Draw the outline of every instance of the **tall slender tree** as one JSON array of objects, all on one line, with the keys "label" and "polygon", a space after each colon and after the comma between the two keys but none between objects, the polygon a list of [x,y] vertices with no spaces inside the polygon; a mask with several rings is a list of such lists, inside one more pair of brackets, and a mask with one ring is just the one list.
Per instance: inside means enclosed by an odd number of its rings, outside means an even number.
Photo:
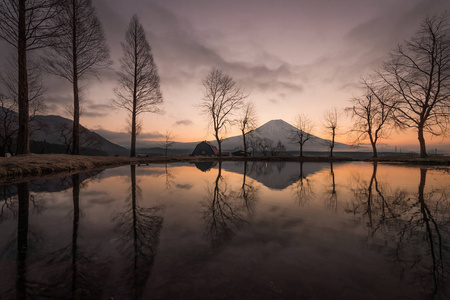
[{"label": "tall slender tree", "polygon": [[121,43],[123,52],[123,56],[120,61],[121,65],[120,71],[117,73],[119,77],[119,85],[115,90],[116,98],[112,101],[117,107],[125,109],[130,113],[131,137],[131,147],[130,156],[136,156],[136,140],[138,125],[138,116],[144,112],[157,113],[162,113],[161,105],[163,101],[162,95],[160,89],[160,80],[155,62],[154,61],[150,46],[147,40],[145,32],[137,16],[133,14],[125,37],[125,41]]},{"label": "tall slender tree", "polygon": [[18,66],[18,79],[17,83],[19,124],[18,132],[17,151],[18,154],[25,154],[30,153],[29,142],[29,110],[27,54],[30,51],[42,48],[48,45],[52,37],[58,34],[59,28],[55,27],[50,21],[58,14],[59,4],[60,0],[2,0],[0,3],[0,38],[5,41],[16,49],[18,54],[17,58]]},{"label": "tall slender tree", "polygon": [[73,118],[72,141],[72,154],[78,155],[80,151],[80,92],[82,89],[79,82],[90,75],[96,75],[100,69],[108,67],[111,63],[109,59],[109,52],[102,26],[97,16],[91,0],[65,0],[60,3],[61,7],[60,12],[57,17],[53,19],[54,26],[61,29],[62,34],[53,38],[53,42],[49,52],[44,59],[46,61],[47,69],[50,73],[66,79],[72,84],[73,92]]}]

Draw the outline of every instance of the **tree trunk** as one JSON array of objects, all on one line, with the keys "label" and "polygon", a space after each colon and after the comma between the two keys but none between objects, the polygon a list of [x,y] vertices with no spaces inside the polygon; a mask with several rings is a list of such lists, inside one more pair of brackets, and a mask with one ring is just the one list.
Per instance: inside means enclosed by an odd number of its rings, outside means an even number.
[{"label": "tree trunk", "polygon": [[303,144],[301,143],[299,143],[300,151],[300,157],[303,157]]},{"label": "tree trunk", "polygon": [[77,28],[76,15],[77,9],[76,4],[76,0],[72,0],[72,46],[73,82],[74,106],[73,122],[72,139],[72,155],[79,155],[80,147],[79,142],[80,138],[79,136],[80,132],[79,125],[80,112],[79,103],[78,77],[77,42]]},{"label": "tree trunk", "polygon": [[136,116],[135,109],[136,105],[135,103],[136,101],[134,99],[134,110],[132,114],[131,134],[131,142],[130,157],[135,157],[136,155]]},{"label": "tree trunk", "polygon": [[377,154],[376,141],[377,140],[372,137],[372,134],[370,130],[368,133],[369,134],[369,138],[373,151],[373,157],[376,158],[377,158],[378,155]]},{"label": "tree trunk", "polygon": [[28,85],[27,62],[27,48],[26,25],[26,0],[19,0],[19,9],[18,38],[18,111],[19,123],[16,154],[26,154],[30,153],[29,142],[29,112]]},{"label": "tree trunk", "polygon": [[373,157],[376,158],[377,158],[377,151],[376,144],[375,142],[371,142],[372,147],[373,151]]},{"label": "tree trunk", "polygon": [[244,153],[244,157],[247,157],[247,149],[246,138],[244,130],[242,130],[243,137]]},{"label": "tree trunk", "polygon": [[330,157],[333,157],[333,151],[335,144],[335,128],[333,128],[332,131],[332,142],[330,146]]},{"label": "tree trunk", "polygon": [[137,90],[138,58],[138,48],[137,50],[138,45],[137,34],[136,35],[137,29],[137,24],[135,24],[134,33],[135,31],[134,38],[134,67],[133,90],[133,103],[132,114],[131,119],[132,117],[131,128],[131,142],[130,157],[132,157],[136,156],[136,123],[137,95]]},{"label": "tree trunk", "polygon": [[423,125],[421,124],[419,124],[418,131],[418,138],[420,146],[420,157],[423,158],[427,157],[426,146],[424,136]]},{"label": "tree trunk", "polygon": [[217,139],[218,145],[218,152],[219,150],[218,156],[220,157],[222,156],[222,152],[221,148],[222,150],[221,140],[219,139]]}]

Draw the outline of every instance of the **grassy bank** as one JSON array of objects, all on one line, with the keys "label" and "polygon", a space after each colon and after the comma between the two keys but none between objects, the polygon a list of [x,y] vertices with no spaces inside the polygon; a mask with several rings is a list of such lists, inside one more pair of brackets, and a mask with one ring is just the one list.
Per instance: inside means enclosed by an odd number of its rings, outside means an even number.
[{"label": "grassy bank", "polygon": [[[133,164],[169,163],[178,162],[191,162],[210,161],[214,159],[213,157],[204,157],[178,156],[137,158],[123,157],[80,156],[76,156],[60,154],[33,154],[29,155],[17,156],[6,158],[0,157],[0,183],[6,183],[30,180],[44,176],[49,176],[53,177],[85,171],[98,169],[102,169]],[[321,156],[289,157],[224,157],[220,159],[223,161],[262,161],[327,162],[351,161],[355,159],[344,157],[333,157],[333,158]],[[385,157],[379,158],[375,161],[392,163],[396,162],[414,164],[439,165],[450,165],[450,157],[438,156],[422,159],[415,157]]]}]

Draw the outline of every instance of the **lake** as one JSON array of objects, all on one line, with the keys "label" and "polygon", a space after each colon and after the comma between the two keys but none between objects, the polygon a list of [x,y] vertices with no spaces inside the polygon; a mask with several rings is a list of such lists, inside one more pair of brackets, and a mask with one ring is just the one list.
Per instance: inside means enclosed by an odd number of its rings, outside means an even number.
[{"label": "lake", "polygon": [[0,186],[0,299],[449,299],[450,227],[450,168],[379,164],[360,162],[345,163],[241,162],[205,162],[194,164],[181,164],[128,166],[52,179]]}]

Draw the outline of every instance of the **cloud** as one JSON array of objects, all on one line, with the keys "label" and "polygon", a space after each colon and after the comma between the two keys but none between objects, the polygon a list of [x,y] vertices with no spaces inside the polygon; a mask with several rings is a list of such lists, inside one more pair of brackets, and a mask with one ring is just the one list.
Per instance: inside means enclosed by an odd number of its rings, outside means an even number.
[{"label": "cloud", "polygon": [[112,105],[100,104],[92,103],[91,101],[87,101],[83,104],[83,108],[82,113],[83,117],[94,117],[92,118],[99,117],[103,117],[108,115],[111,111],[115,110],[115,109]]},{"label": "cloud", "polygon": [[[131,137],[130,133],[124,132],[119,132],[111,131],[104,129],[100,127],[96,129],[93,129],[93,131],[112,142],[120,145],[129,147],[130,141],[130,137]],[[144,132],[146,133],[142,133],[137,136],[137,141],[154,140],[160,140],[165,137],[164,136],[164,135],[158,132]]]},{"label": "cloud", "polygon": [[191,120],[187,119],[183,120],[180,120],[175,122],[175,125],[179,126],[183,125],[181,126],[188,126],[193,124],[193,122]]}]

